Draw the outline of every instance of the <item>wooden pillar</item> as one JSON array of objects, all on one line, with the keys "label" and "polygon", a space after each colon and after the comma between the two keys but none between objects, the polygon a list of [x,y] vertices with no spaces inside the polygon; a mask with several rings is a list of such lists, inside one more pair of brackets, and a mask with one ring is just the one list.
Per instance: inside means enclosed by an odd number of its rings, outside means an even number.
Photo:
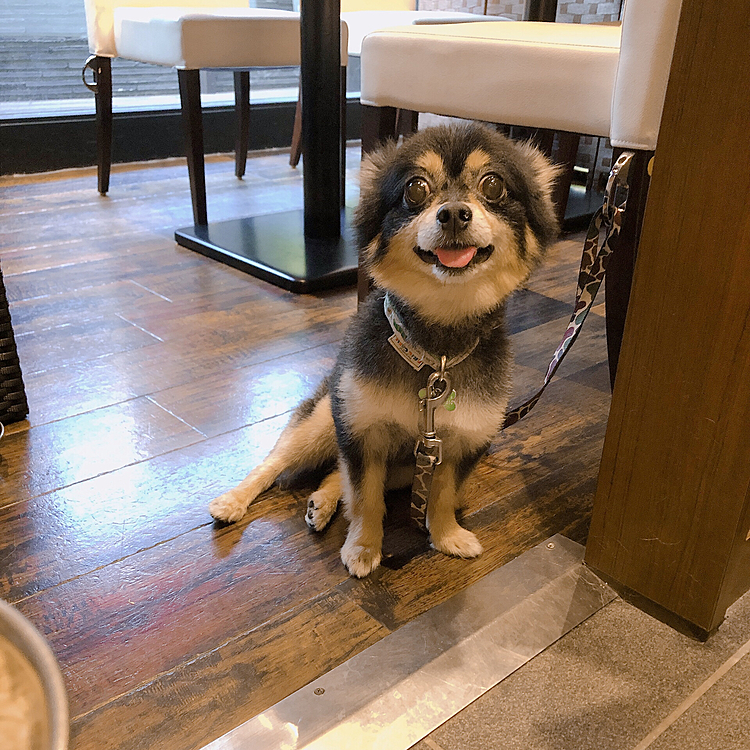
[{"label": "wooden pillar", "polygon": [[585,561],[622,590],[636,594],[643,607],[704,637],[721,624],[726,608],[750,587],[750,240],[750,96],[750,39],[746,3],[716,3],[711,0],[684,0],[637,261]]}]

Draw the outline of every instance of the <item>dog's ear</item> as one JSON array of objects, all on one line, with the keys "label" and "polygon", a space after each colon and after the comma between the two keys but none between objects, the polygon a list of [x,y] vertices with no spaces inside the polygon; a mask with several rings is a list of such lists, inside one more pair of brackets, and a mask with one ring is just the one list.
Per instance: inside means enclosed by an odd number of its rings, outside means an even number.
[{"label": "dog's ear", "polygon": [[388,141],[384,146],[366,155],[362,162],[360,174],[360,199],[354,214],[354,224],[360,249],[367,247],[381,230],[387,208],[384,191],[383,184],[396,157],[397,147],[396,142]]},{"label": "dog's ear", "polygon": [[563,171],[563,167],[554,163],[530,141],[516,142],[516,146],[523,157],[531,167],[535,183],[534,187],[542,193],[547,198],[551,199],[552,192],[555,183],[557,179]]},{"label": "dog's ear", "polygon": [[532,143],[528,142],[513,142],[527,166],[526,177],[530,189],[529,214],[529,223],[543,249],[557,239],[560,229],[556,209],[552,197],[555,182],[563,170],[562,166],[555,164]]},{"label": "dog's ear", "polygon": [[390,140],[385,144],[376,150],[371,152],[364,156],[361,166],[360,177],[360,195],[367,195],[374,191],[379,192],[377,184],[378,179],[387,171],[387,167],[393,159],[397,150],[397,146],[394,141]]}]

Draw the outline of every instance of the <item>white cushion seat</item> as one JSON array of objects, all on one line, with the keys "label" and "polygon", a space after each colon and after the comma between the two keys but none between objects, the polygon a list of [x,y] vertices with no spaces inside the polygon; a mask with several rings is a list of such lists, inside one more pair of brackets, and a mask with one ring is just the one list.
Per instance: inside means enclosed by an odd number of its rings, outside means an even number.
[{"label": "white cushion seat", "polygon": [[341,18],[348,25],[348,55],[358,57],[361,53],[362,41],[366,35],[375,31],[410,24],[414,25],[506,21],[510,20],[501,16],[485,16],[467,12],[404,10],[360,10],[341,12]]},{"label": "white cushion seat", "polygon": [[569,24],[509,21],[505,23],[480,23],[433,26],[416,25],[374,32],[363,40],[361,102],[378,106],[389,106],[460,117],[605,136],[609,134],[612,93],[618,65],[621,27],[617,25]]},{"label": "white cushion seat", "polygon": [[[118,55],[132,60],[184,69],[227,68],[240,68],[299,65],[300,59],[300,37],[299,14],[289,11],[229,7],[225,8],[165,7],[137,8],[124,6],[114,10],[114,36]],[[346,65],[346,28],[342,23],[342,64]]]},{"label": "white cushion seat", "polygon": [[500,24],[476,23],[445,26],[412,26],[371,33],[362,41],[362,102],[377,107],[390,106],[502,123],[609,137],[614,146],[642,150],[655,149],[682,0],[629,0],[623,7],[622,24],[575,24],[516,21]]}]

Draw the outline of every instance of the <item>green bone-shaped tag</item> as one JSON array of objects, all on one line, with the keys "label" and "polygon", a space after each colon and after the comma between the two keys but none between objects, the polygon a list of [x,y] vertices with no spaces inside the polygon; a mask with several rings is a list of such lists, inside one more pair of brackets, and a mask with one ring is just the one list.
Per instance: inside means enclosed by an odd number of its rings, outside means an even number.
[{"label": "green bone-shaped tag", "polygon": [[457,405],[455,400],[456,396],[456,391],[452,390],[445,402],[443,406],[446,410],[451,411],[455,410]]},{"label": "green bone-shaped tag", "polygon": [[[457,405],[455,400],[456,398],[456,392],[454,388],[447,398],[443,406],[448,411],[452,411],[456,409]],[[421,399],[427,399],[427,388],[422,388],[418,393],[418,397]]]}]

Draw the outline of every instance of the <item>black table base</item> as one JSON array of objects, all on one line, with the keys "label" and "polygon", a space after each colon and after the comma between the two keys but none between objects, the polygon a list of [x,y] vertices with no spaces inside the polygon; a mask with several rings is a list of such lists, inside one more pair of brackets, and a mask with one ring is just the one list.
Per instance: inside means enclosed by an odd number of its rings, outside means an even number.
[{"label": "black table base", "polygon": [[304,237],[303,210],[298,210],[181,228],[175,232],[175,240],[180,245],[231,266],[284,289],[297,293],[311,293],[326,289],[356,284],[358,259],[356,245],[349,229],[351,222],[350,211],[342,212],[342,236],[329,239]]}]

